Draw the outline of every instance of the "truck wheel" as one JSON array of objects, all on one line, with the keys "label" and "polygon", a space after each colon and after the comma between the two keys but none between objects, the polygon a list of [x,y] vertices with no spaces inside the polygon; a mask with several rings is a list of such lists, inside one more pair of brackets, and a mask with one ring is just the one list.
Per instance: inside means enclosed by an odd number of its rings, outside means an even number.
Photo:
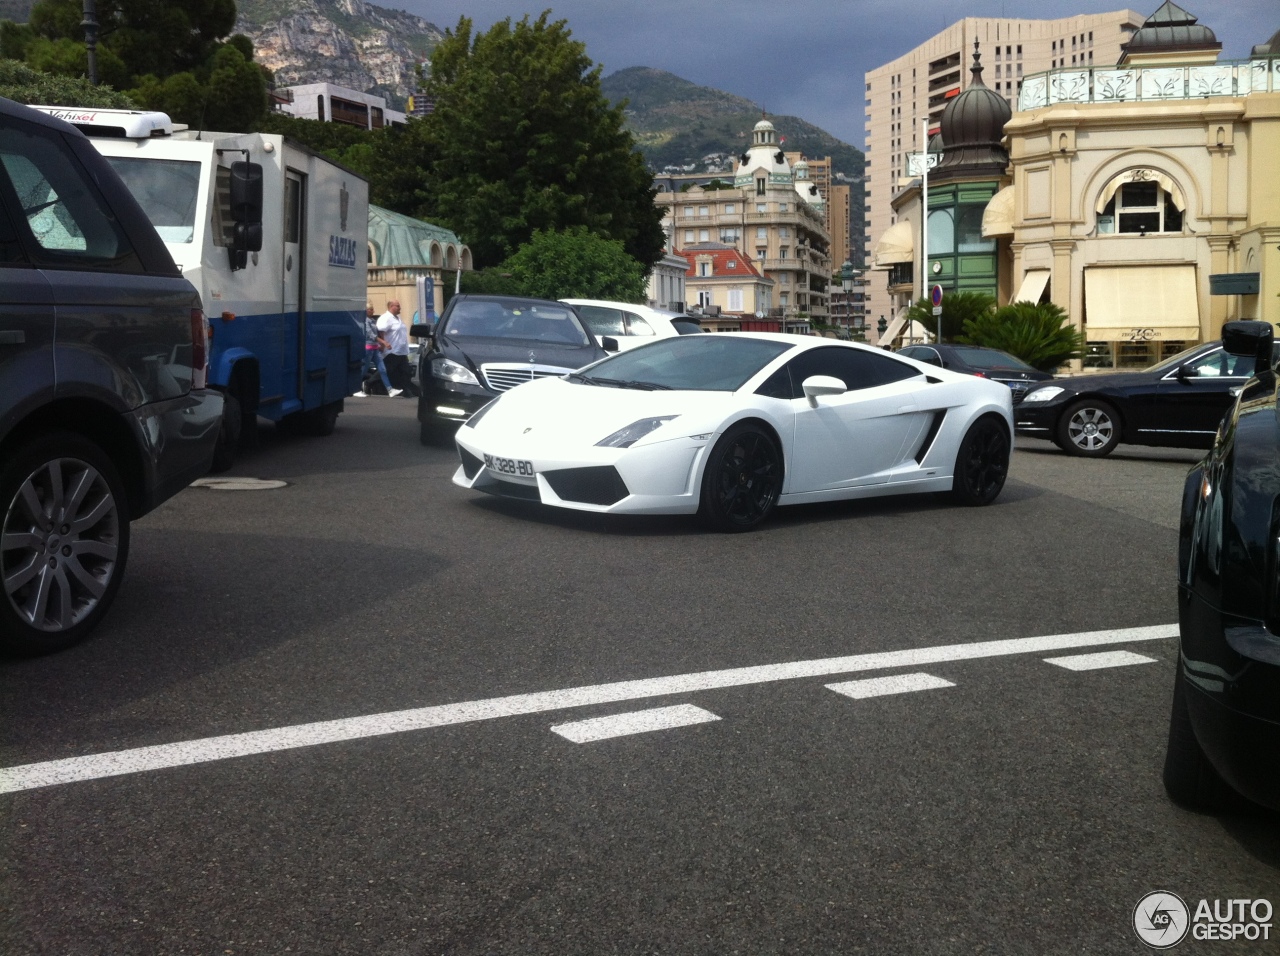
[{"label": "truck wheel", "polygon": [[0,469],[0,645],[7,652],[26,655],[47,653],[66,648],[85,637],[108,610],[115,596],[126,567],[130,532],[127,495],[113,463],[96,444],[73,432],[54,432],[19,448]]},{"label": "truck wheel", "polygon": [[239,455],[241,448],[241,439],[243,432],[243,418],[239,402],[233,394],[227,393],[224,397],[224,408],[211,468],[212,472],[223,472],[232,467]]},{"label": "truck wheel", "polygon": [[340,401],[327,404],[309,412],[309,432],[313,435],[320,437],[326,437],[332,435],[335,429],[337,420],[343,409],[343,403]]}]

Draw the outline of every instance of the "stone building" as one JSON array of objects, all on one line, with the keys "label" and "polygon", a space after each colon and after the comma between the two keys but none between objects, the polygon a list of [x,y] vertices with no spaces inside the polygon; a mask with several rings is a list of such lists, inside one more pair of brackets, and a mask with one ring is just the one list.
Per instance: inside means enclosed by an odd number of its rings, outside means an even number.
[{"label": "stone building", "polygon": [[400,301],[407,321],[420,306],[417,300],[417,279],[425,276],[433,299],[432,307],[438,317],[442,313],[444,304],[444,284],[446,280],[456,281],[456,273],[473,269],[471,252],[452,231],[370,204],[369,209],[368,264],[368,300],[379,313],[385,310],[386,302],[393,299]]},{"label": "stone building", "polygon": [[832,268],[829,252],[830,238],[824,223],[824,198],[809,179],[806,167],[794,171],[781,149],[773,124],[764,118],[754,127],[751,146],[735,162],[732,188],[693,186],[682,191],[660,191],[654,200],[664,209],[664,225],[678,248],[687,255],[693,246],[711,243],[733,247],[752,261],[754,270],[774,283],[772,305],[766,317],[776,329],[806,327],[810,318],[826,323],[829,313],[829,290]]},{"label": "stone building", "polygon": [[[685,283],[691,309],[701,312],[703,328],[709,331],[736,331],[747,325],[754,328],[770,328],[755,324],[757,316],[768,316],[772,309],[773,282],[761,274],[752,261],[733,246],[717,243],[700,243],[677,251],[688,262]],[[791,318],[785,331],[807,331],[807,324]],[[776,322],[770,330],[779,331]]]},{"label": "stone building", "polygon": [[1015,298],[1048,297],[1064,309],[1090,342],[1087,367],[1142,367],[1191,345],[1219,337],[1224,320],[1249,317],[1280,323],[1280,57],[1276,39],[1256,47],[1249,61],[1223,62],[1214,32],[1177,5],[1167,1],[1132,38],[1115,66],[1061,67],[1025,79],[1017,111],[1005,127],[1012,184],[989,214],[988,234],[1008,242],[1008,265]]}]

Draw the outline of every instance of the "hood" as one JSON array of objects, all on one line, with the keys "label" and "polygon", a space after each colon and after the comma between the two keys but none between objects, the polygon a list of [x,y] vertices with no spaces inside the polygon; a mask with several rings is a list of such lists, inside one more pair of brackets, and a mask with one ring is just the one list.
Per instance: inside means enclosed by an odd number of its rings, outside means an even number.
[{"label": "hood", "polygon": [[510,363],[561,367],[573,370],[606,357],[606,353],[595,344],[575,345],[535,340],[479,338],[449,335],[440,337],[437,350],[450,359],[476,367],[489,363]]},{"label": "hood", "polygon": [[1054,378],[1035,383],[1035,387],[1050,385],[1058,386],[1071,393],[1101,391],[1150,382],[1153,378],[1150,372],[1143,371],[1080,375],[1069,378]]},{"label": "hood", "polygon": [[673,415],[679,417],[637,442],[641,444],[715,431],[735,403],[733,392],[650,391],[586,385],[549,377],[523,384],[503,394],[476,427],[476,433],[487,440],[501,438],[514,455],[518,448],[534,442],[540,450],[550,447],[588,448],[614,432],[641,419]]}]

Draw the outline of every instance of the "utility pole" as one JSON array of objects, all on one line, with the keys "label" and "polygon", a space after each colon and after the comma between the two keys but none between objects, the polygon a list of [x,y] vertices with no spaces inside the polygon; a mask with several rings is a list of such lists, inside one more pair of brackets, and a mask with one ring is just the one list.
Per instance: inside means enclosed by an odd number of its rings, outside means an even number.
[{"label": "utility pole", "polygon": [[97,85],[96,52],[99,25],[96,16],[96,0],[83,0],[83,14],[84,18],[81,24],[84,30],[87,59],[87,73],[90,84]]}]

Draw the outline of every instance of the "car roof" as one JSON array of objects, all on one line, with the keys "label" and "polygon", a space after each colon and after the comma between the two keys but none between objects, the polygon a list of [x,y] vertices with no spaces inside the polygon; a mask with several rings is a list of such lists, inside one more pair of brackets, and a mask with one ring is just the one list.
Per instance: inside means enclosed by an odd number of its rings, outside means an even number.
[{"label": "car roof", "polygon": [[536,297],[495,294],[469,293],[460,293],[450,298],[450,303],[457,301],[489,301],[504,304],[524,304],[549,305],[559,306],[565,304],[563,301],[546,299]]}]

